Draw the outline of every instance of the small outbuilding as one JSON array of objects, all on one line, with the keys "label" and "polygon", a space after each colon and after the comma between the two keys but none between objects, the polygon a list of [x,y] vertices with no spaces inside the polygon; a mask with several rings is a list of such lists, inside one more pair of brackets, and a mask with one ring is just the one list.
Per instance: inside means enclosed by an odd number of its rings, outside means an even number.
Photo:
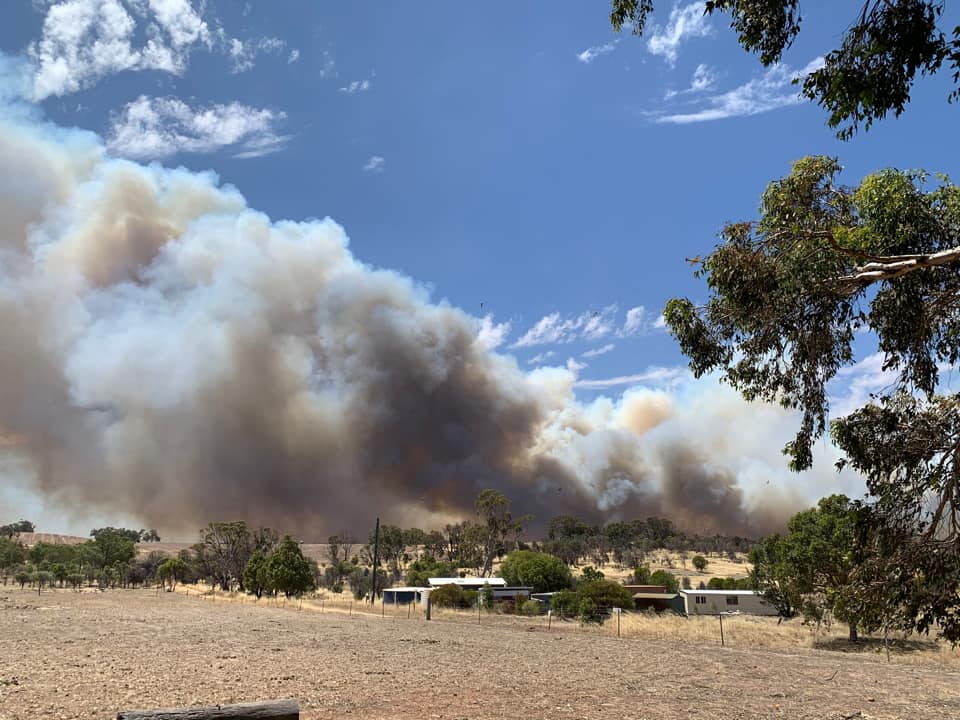
[{"label": "small outbuilding", "polygon": [[779,612],[763,598],[762,594],[753,590],[688,589],[681,589],[680,593],[684,600],[685,611],[687,615],[707,614],[715,615],[721,612],[740,612],[746,614],[770,616],[776,616]]},{"label": "small outbuilding", "polygon": [[389,605],[406,605],[412,603],[416,603],[421,605],[425,605],[431,589],[422,587],[395,587],[382,589],[382,595],[384,604]]},{"label": "small outbuilding", "polygon": [[673,612],[681,615],[685,613],[685,607],[684,600],[678,593],[658,592],[636,592],[633,595],[636,611],[645,611],[652,610],[659,614],[665,612]]}]

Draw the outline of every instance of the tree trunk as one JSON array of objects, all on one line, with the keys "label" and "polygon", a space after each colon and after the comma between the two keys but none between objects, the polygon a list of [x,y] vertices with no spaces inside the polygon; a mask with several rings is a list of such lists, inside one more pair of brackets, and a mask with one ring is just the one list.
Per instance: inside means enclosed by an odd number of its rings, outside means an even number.
[{"label": "tree trunk", "polygon": [[858,635],[857,628],[855,624],[851,624],[849,627],[849,637],[848,635],[849,642],[858,642]]}]

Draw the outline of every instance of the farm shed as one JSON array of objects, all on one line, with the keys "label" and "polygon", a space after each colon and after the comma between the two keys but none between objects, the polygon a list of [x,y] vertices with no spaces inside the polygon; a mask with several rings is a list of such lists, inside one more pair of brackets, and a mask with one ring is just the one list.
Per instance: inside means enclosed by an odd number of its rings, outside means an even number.
[{"label": "farm shed", "polygon": [[636,610],[640,611],[653,610],[658,613],[669,611],[681,614],[685,613],[685,606],[683,597],[676,593],[658,592],[637,592],[633,594]]},{"label": "farm shed", "polygon": [[705,614],[716,614],[720,612],[741,612],[746,614],[774,616],[778,614],[776,608],[766,602],[757,591],[747,590],[681,589],[680,593],[684,599],[685,611],[688,615]]},{"label": "farm shed", "polygon": [[382,590],[384,603],[394,605],[404,605],[412,603],[417,603],[424,605],[430,592],[430,588],[418,587],[395,587]]},{"label": "farm shed", "polygon": [[505,586],[503,587],[492,587],[493,597],[494,601],[507,599],[522,600],[530,598],[534,588],[522,586]]}]

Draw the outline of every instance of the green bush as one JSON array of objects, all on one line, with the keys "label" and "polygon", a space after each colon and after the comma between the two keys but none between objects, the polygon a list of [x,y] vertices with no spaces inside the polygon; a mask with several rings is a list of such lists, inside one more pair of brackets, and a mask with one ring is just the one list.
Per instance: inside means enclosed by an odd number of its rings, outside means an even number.
[{"label": "green bush", "polygon": [[553,555],[525,550],[518,550],[509,553],[501,565],[500,573],[509,586],[517,586],[532,587],[535,592],[550,592],[569,588],[572,582],[572,577],[569,567],[559,558]]},{"label": "green bush", "polygon": [[579,602],[579,619],[582,624],[595,623],[602,624],[604,619],[595,602],[589,598],[585,598]]},{"label": "green bush", "polygon": [[575,617],[578,612],[579,606],[577,594],[569,589],[556,592],[552,597],[551,602],[551,610],[555,615],[559,615],[563,617]]},{"label": "green bush", "polygon": [[535,616],[540,614],[541,605],[537,600],[530,599],[523,602],[520,606],[520,614],[529,617]]},{"label": "green bush", "polygon": [[463,594],[465,602],[468,607],[474,607],[476,604],[479,596],[479,592],[475,590],[465,590]]},{"label": "green bush", "polygon": [[492,587],[487,583],[484,584],[480,591],[480,598],[482,606],[487,609],[492,609],[494,600],[494,595]]},{"label": "green bush", "polygon": [[433,590],[430,595],[430,600],[431,604],[437,607],[457,608],[468,607],[462,587],[453,584],[449,584]]},{"label": "green bush", "polygon": [[695,555],[691,561],[695,569],[699,572],[703,572],[708,566],[709,562],[704,556],[700,555]]},{"label": "green bush", "polygon": [[650,584],[666,586],[667,592],[674,593],[678,591],[678,581],[674,575],[664,570],[657,570],[650,575]]},{"label": "green bush", "polygon": [[601,580],[587,583],[582,583],[578,586],[577,594],[580,605],[581,616],[584,614],[583,603],[588,600],[592,603],[595,610],[607,610],[613,607],[619,607],[626,610],[632,610],[635,604],[631,593],[624,586],[612,581]]}]

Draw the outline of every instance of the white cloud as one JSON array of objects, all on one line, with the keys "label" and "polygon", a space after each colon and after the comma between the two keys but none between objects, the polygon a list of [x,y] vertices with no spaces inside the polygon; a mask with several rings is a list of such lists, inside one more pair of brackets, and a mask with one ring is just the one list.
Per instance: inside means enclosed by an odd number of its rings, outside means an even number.
[{"label": "white cloud", "polygon": [[112,118],[112,124],[107,141],[107,148],[115,154],[138,159],[160,158],[183,152],[198,153],[211,153],[228,146],[237,146],[237,157],[246,158],[264,155],[281,149],[288,137],[276,135],[275,125],[285,117],[284,113],[254,108],[237,103],[209,105],[201,108],[193,108],[177,98],[154,98],[140,96]]},{"label": "white cloud", "polygon": [[563,318],[557,311],[542,318],[510,347],[516,348],[553,343],[567,343],[579,339],[599,339],[613,333],[617,305],[610,305],[599,311],[585,312],[575,317]]},{"label": "white cloud", "polygon": [[666,329],[666,323],[664,314],[661,313],[656,319],[653,325],[654,329]]},{"label": "white cloud", "polygon": [[647,50],[652,54],[663,57],[671,66],[675,64],[678,57],[679,47],[686,38],[706,36],[710,31],[709,19],[705,14],[705,2],[695,2],[681,8],[676,6],[672,9],[667,23],[664,27],[654,26],[647,42]]},{"label": "white cloud", "polygon": [[269,37],[244,41],[229,37],[223,29],[204,20],[205,1],[198,0],[62,0],[48,4],[40,40],[29,44],[26,53],[34,65],[32,100],[40,101],[52,96],[60,96],[92,87],[102,78],[126,71],[151,70],[182,76],[188,66],[191,53],[198,48],[225,53],[231,60],[235,73],[253,68],[253,58],[260,53],[279,53],[285,45],[284,41]]},{"label": "white cloud", "polygon": [[665,94],[665,99],[669,100],[675,97],[682,95],[700,93],[712,89],[718,76],[710,69],[708,65],[700,63],[695,70],[691,80],[690,86],[683,90],[668,90]]},{"label": "white cloud", "polygon": [[602,45],[592,46],[577,54],[577,59],[583,63],[588,64],[598,57],[611,52],[616,48],[619,40],[614,40]]},{"label": "white cloud", "polygon": [[798,91],[791,85],[794,79],[802,78],[822,66],[824,59],[818,57],[798,72],[792,71],[786,64],[777,64],[766,70],[763,74],[732,90],[706,99],[707,106],[690,112],[658,115],[655,121],[663,123],[684,124],[753,115],[803,102]]},{"label": "white cloud", "polygon": [[[868,401],[871,394],[878,394],[893,387],[898,379],[898,372],[894,369],[883,370],[884,357],[883,353],[877,352],[852,365],[839,369],[832,383],[832,392],[829,399],[831,417],[836,418],[843,417],[864,405]],[[837,386],[843,386],[842,390]]]},{"label": "white cloud", "polygon": [[622,329],[617,333],[622,337],[636,334],[642,330],[645,324],[646,312],[644,306],[638,306],[627,310],[626,317]]},{"label": "white cloud", "polygon": [[323,50],[321,57],[322,64],[317,71],[318,76],[321,78],[326,78],[335,74],[335,60],[331,50]]},{"label": "white cloud", "polygon": [[365,78],[363,81],[358,80],[352,81],[346,86],[339,88],[339,92],[350,94],[354,94],[360,92],[366,92],[371,86],[371,82]]},{"label": "white cloud", "polygon": [[146,20],[145,32],[147,39],[143,47],[133,47],[137,22],[120,0],[65,0],[49,6],[44,22],[41,40],[29,45],[27,53],[36,65],[32,98],[39,101],[51,96],[58,96],[90,87],[104,76],[128,70],[156,70],[180,75],[187,66],[189,54],[195,46],[213,47],[214,34],[188,0],[148,0],[130,4],[132,9]]},{"label": "white cloud", "polygon": [[669,386],[676,385],[685,380],[690,379],[690,372],[684,367],[653,367],[642,373],[590,380],[584,379],[574,381],[574,387],[586,389],[602,389],[627,385],[652,385]]},{"label": "white cloud", "polygon": [[580,356],[587,358],[597,357],[609,353],[615,349],[615,344],[610,343],[601,347],[583,352]]},{"label": "white cloud", "polygon": [[547,360],[556,355],[556,351],[551,350],[540,353],[530,358],[527,362],[527,364],[533,365],[541,363]]},{"label": "white cloud", "polygon": [[290,64],[296,63],[300,57],[300,51],[295,48],[291,50],[287,59],[287,63]]},{"label": "white cloud", "polygon": [[241,41],[235,38],[231,39],[229,46],[229,54],[233,64],[232,72],[239,73],[251,70],[254,66],[257,54],[279,54],[285,47],[285,41],[272,37],[265,37],[255,40]]},{"label": "white cloud", "polygon": [[579,362],[575,358],[569,357],[566,363],[566,369],[574,375],[578,375],[579,371],[589,366],[585,363]]},{"label": "white cloud", "polygon": [[384,157],[376,155],[372,155],[362,169],[366,172],[378,173],[382,172],[385,168],[386,161]]},{"label": "white cloud", "polygon": [[476,338],[476,344],[483,349],[490,351],[500,346],[506,340],[511,330],[511,322],[499,323],[494,323],[492,314],[488,314],[479,321]]}]

